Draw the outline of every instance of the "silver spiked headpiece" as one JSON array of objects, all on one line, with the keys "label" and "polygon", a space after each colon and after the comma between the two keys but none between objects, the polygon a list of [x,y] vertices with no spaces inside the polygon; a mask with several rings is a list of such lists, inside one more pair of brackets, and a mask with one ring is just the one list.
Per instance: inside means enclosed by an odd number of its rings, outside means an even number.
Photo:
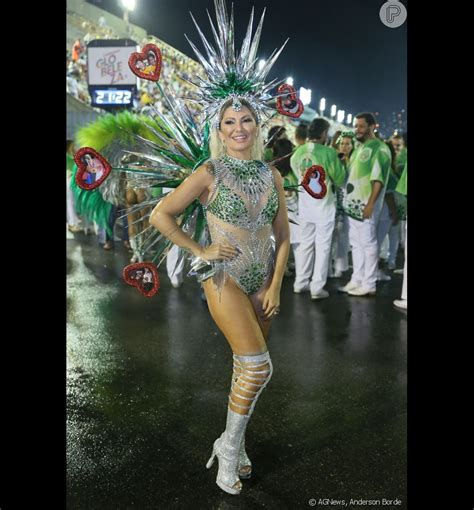
[{"label": "silver spiked headpiece", "polygon": [[288,41],[288,38],[279,50],[275,50],[265,63],[260,67],[257,52],[261,34],[265,10],[263,12],[255,33],[252,38],[254,11],[253,7],[244,40],[239,55],[236,57],[234,34],[234,13],[232,4],[230,20],[226,9],[225,0],[214,0],[216,13],[217,32],[208,10],[207,12],[216,45],[214,49],[209,43],[191,13],[191,16],[200,36],[207,54],[207,60],[191,41],[186,37],[207,75],[207,80],[196,77],[197,83],[187,79],[189,83],[198,87],[199,92],[187,99],[197,102],[204,108],[204,121],[211,120],[213,127],[218,127],[222,108],[231,98],[233,107],[237,112],[242,107],[241,101],[245,100],[250,104],[256,115],[259,124],[270,118],[276,109],[268,104],[274,99],[268,91],[283,81],[274,80],[266,84],[265,80],[270,70]]}]

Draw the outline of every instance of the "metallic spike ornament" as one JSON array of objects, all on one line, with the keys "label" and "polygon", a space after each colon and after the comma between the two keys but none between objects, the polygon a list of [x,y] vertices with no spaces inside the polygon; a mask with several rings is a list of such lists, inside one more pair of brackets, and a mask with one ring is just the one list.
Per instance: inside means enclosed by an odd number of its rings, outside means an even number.
[{"label": "metallic spike ornament", "polygon": [[187,98],[203,106],[203,123],[210,121],[213,127],[218,128],[223,107],[231,98],[234,111],[240,111],[243,101],[247,101],[255,112],[259,124],[263,123],[275,114],[275,109],[268,104],[275,98],[268,93],[271,87],[276,86],[275,80],[270,83],[265,83],[266,76],[275,62],[288,41],[288,38],[280,49],[274,51],[266,63],[260,69],[258,64],[259,60],[256,55],[261,35],[265,10],[263,12],[255,33],[252,38],[254,11],[253,7],[245,36],[238,57],[235,51],[235,42],[233,4],[229,21],[225,0],[214,0],[216,13],[217,31],[208,12],[208,16],[215,42],[215,48],[211,45],[202,32],[193,16],[191,15],[207,54],[207,59],[186,36],[189,43],[206,72],[208,77],[207,81],[197,77],[197,83],[183,77],[182,79],[197,87],[199,91]]}]

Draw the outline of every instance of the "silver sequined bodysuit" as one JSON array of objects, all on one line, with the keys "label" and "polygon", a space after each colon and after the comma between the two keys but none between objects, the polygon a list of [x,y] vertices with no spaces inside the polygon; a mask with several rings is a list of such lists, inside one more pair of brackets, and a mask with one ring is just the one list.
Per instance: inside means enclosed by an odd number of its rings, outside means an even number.
[{"label": "silver sequined bodysuit", "polygon": [[215,262],[213,280],[220,292],[228,275],[248,295],[257,293],[274,267],[274,249],[272,239],[272,223],[278,211],[279,199],[272,171],[265,162],[254,160],[241,160],[225,155],[218,159],[209,161],[208,168],[215,179],[208,201],[204,208],[212,242],[217,243],[225,242],[238,248],[239,254],[231,260]]}]

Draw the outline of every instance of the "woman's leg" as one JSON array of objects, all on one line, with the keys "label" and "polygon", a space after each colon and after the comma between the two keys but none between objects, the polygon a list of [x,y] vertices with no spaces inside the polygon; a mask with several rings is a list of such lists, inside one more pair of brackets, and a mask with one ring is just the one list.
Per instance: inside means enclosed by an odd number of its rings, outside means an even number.
[{"label": "woman's leg", "polygon": [[273,272],[272,272],[259,290],[255,294],[248,296],[252,304],[260,327],[265,340],[267,343],[270,327],[273,319],[265,320],[263,318],[263,310],[262,308],[265,295],[271,283],[273,275]]},{"label": "woman's leg", "polygon": [[244,438],[246,427],[258,399],[271,377],[273,369],[265,340],[269,328],[256,312],[255,307],[261,306],[265,289],[265,285],[250,299],[230,277],[223,286],[220,296],[211,279],[202,283],[211,315],[219,328],[226,338],[233,352],[234,364],[231,388],[229,396],[226,430],[214,444],[213,454],[207,466],[211,467],[214,455],[219,455],[219,470],[216,482],[222,489],[233,494],[240,493],[241,484],[237,474],[240,458],[245,460],[239,465],[246,467],[245,475],[249,475],[251,464],[245,453]]},{"label": "woman's leg", "polygon": [[[129,239],[133,237],[137,234],[137,224],[135,223],[139,218],[139,214],[135,213],[130,213],[127,215],[128,229]],[[137,198],[136,194],[134,190],[130,188],[126,190],[125,199],[126,197],[126,204],[127,208],[131,208],[133,206],[137,203]]]},{"label": "woman's leg", "polygon": [[[265,340],[267,343],[271,322],[272,324],[272,319],[266,320],[263,319],[263,310],[262,308],[265,294],[271,283],[273,275],[273,270],[257,293],[248,296],[251,301],[260,327]],[[238,473],[241,478],[250,478],[252,469],[252,464],[245,450],[245,436],[243,438],[239,455],[239,469]]]},{"label": "woman's leg", "polygon": [[[260,325],[259,318],[253,306],[257,306],[258,298],[254,298],[255,305],[249,296],[244,293],[230,277],[222,288],[221,296],[214,286],[212,278],[203,282],[203,286],[211,316],[227,340],[234,354],[241,355],[259,354],[267,350],[264,334]],[[260,296],[261,289],[254,296]]]}]

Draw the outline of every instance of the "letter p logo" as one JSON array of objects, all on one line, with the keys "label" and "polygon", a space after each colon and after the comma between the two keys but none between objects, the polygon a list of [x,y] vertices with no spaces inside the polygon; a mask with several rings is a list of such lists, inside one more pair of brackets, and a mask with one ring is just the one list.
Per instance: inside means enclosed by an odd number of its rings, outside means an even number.
[{"label": "letter p logo", "polygon": [[392,24],[395,18],[401,13],[401,8],[397,5],[392,4],[387,7],[386,14],[387,23]]},{"label": "letter p logo", "polygon": [[407,12],[405,6],[399,1],[393,0],[383,4],[381,8],[379,13],[381,21],[385,25],[390,28],[396,28],[402,25],[405,21],[407,17]]}]

